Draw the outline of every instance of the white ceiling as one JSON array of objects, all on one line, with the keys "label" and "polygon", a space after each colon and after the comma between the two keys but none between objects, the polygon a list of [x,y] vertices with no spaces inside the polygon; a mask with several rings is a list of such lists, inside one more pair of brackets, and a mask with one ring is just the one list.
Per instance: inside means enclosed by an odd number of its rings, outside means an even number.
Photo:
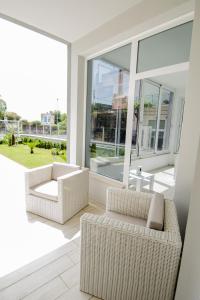
[{"label": "white ceiling", "polygon": [[154,77],[150,78],[151,80],[166,86],[175,90],[179,93],[179,95],[184,97],[185,95],[185,90],[187,85],[188,79],[188,71],[181,71],[183,72],[178,72],[170,74]]},{"label": "white ceiling", "polygon": [[0,13],[31,25],[55,35],[68,41],[73,42],[99,27],[111,19],[122,13],[137,3],[143,0],[0,0]]}]

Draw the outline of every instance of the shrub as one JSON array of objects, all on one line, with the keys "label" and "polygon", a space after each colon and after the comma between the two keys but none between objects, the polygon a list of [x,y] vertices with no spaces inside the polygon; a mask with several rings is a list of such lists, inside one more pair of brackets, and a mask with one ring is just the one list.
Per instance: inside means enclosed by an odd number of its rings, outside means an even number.
[{"label": "shrub", "polygon": [[8,146],[11,146],[15,145],[15,135],[13,133],[9,133],[4,136],[3,143],[8,144]]},{"label": "shrub", "polygon": [[59,155],[59,149],[55,148],[52,148],[51,153],[53,156]]},{"label": "shrub", "polygon": [[66,161],[66,151],[60,151],[59,154],[60,157],[65,161]]},{"label": "shrub", "polygon": [[35,148],[37,144],[37,140],[30,142],[27,143],[27,144],[30,149],[30,154],[34,154],[34,148]]},{"label": "shrub", "polygon": [[96,153],[96,144],[94,143],[92,143],[91,147],[90,145],[91,151],[92,153]]},{"label": "shrub", "polygon": [[40,140],[35,140],[27,137],[23,137],[22,139],[22,143],[25,144],[31,143],[35,141],[37,141],[36,146],[36,147],[40,148],[49,149],[53,149],[55,148],[59,150],[66,150],[67,146],[66,148],[66,143],[64,142],[58,143],[60,142],[55,142],[43,140],[39,139]]},{"label": "shrub", "polygon": [[60,146],[61,151],[62,150],[65,150],[66,148],[66,143],[62,142]]}]

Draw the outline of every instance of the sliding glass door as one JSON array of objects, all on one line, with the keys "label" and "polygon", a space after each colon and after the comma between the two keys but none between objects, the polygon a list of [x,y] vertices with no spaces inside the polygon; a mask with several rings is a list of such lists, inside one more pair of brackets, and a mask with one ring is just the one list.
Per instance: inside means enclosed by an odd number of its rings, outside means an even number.
[{"label": "sliding glass door", "polygon": [[123,172],[125,148],[127,113],[130,69],[131,44],[125,46],[107,53],[92,60],[88,61],[88,76],[87,99],[87,111],[86,134],[86,166],[90,167],[91,171],[95,172],[102,175],[123,181]]},{"label": "sliding glass door", "polygon": [[[145,79],[136,81],[135,95],[133,103],[134,108],[133,113],[132,136],[132,140],[130,164],[130,174],[138,168],[142,163],[150,157],[160,154],[170,152],[169,146],[171,127],[173,100],[174,92],[155,81],[151,80]],[[132,176],[129,177],[132,183]]]},{"label": "sliding glass door", "polygon": [[[177,124],[172,125],[172,118],[176,113],[174,104],[176,88],[181,97],[182,91],[182,77],[174,79],[170,76],[170,72],[174,73],[188,69],[192,28],[192,21],[169,29],[143,39],[135,39],[131,43],[88,60],[87,65],[87,92],[86,115],[85,164],[92,171],[101,175],[122,181],[128,186],[131,172],[136,170],[138,166],[142,165],[144,170],[151,171],[154,167],[153,158],[159,155],[168,153],[173,156],[175,136]],[[169,77],[161,78],[161,75],[165,75]]]}]

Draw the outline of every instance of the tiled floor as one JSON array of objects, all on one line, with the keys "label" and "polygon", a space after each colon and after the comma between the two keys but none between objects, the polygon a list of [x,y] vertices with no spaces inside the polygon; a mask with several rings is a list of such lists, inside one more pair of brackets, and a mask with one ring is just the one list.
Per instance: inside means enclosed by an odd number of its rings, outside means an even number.
[{"label": "tiled floor", "polygon": [[175,179],[174,176],[174,167],[170,166],[168,166],[160,169],[156,169],[150,172],[151,174],[152,172],[155,176],[154,179],[154,183],[153,188],[154,192],[163,193],[165,197],[171,200],[173,200],[174,196]]},{"label": "tiled floor", "polygon": [[[51,231],[51,228],[56,228],[57,233],[62,234],[64,239],[66,239],[66,243],[56,249],[13,272],[5,276],[0,279],[0,299],[4,300],[24,299],[28,300],[32,299],[35,300],[40,299],[44,300],[63,299],[71,299],[75,300],[82,299],[97,299],[79,291],[79,276],[80,246],[79,248],[80,239],[79,222],[80,216],[86,212],[93,212],[99,214],[103,213],[103,210],[90,205],[64,225],[55,224],[52,222],[47,220],[42,222],[40,218],[36,216],[31,215],[31,221],[37,222],[46,227]],[[35,250],[41,246],[37,243],[32,250]],[[38,235],[40,235],[40,230],[38,230]],[[42,236],[38,238],[42,241]],[[45,238],[44,243],[46,242],[47,238]],[[15,250],[13,247],[13,253]]]},{"label": "tiled floor", "polygon": [[[0,234],[1,238],[0,251],[0,300],[31,299],[36,300],[67,299],[71,300],[86,299],[98,299],[89,295],[79,291],[79,268],[80,246],[80,216],[86,212],[90,212],[98,214],[103,214],[104,210],[98,207],[90,205],[75,216],[63,226],[35,215],[25,212],[24,185],[24,172],[25,168],[11,161],[0,155]],[[154,190],[158,192],[164,192],[170,199],[173,195],[174,179],[173,172],[173,168],[163,168],[165,169],[155,171],[155,177]]]}]

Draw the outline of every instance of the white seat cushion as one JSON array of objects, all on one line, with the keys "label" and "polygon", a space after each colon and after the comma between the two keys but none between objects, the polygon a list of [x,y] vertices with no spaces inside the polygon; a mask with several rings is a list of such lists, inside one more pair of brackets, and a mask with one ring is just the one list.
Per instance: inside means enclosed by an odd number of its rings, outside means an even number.
[{"label": "white seat cushion", "polygon": [[31,194],[38,197],[47,199],[49,200],[58,201],[58,185],[57,181],[53,180],[46,182],[35,186],[31,188],[30,189],[30,194]]},{"label": "white seat cushion", "polygon": [[138,225],[146,227],[146,220],[144,219],[134,217],[125,215],[123,214],[118,213],[111,211],[109,211],[104,214],[110,218],[118,220],[124,222],[136,225]]}]

